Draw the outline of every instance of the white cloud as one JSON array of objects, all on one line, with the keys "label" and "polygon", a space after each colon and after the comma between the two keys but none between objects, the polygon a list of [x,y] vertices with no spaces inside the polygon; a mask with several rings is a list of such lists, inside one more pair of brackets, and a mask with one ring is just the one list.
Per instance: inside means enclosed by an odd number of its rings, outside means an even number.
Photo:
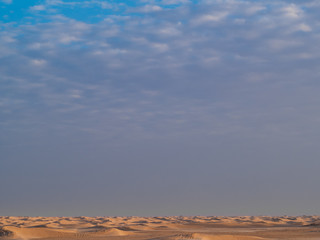
[{"label": "white cloud", "polygon": [[42,11],[46,9],[47,8],[43,5],[37,5],[30,7],[30,10],[35,11]]},{"label": "white cloud", "polygon": [[301,17],[303,13],[303,10],[296,5],[295,4],[291,4],[283,8],[282,9],[283,15],[288,18],[296,19]]},{"label": "white cloud", "polygon": [[75,5],[79,3],[77,2],[65,2],[61,0],[46,0],[46,5],[52,5],[56,6],[61,5]]},{"label": "white cloud", "polygon": [[292,27],[291,31],[294,32],[298,31],[307,32],[311,32],[312,30],[312,29],[309,25],[302,23],[300,24],[298,24]]},{"label": "white cloud", "polygon": [[51,6],[58,7],[60,6],[69,7],[67,6],[72,7],[77,6],[81,7],[96,6],[100,7],[103,9],[109,9],[113,8],[113,4],[103,1],[97,0],[79,1],[74,1],[68,2],[60,0],[46,0],[44,5],[48,8],[53,7]]},{"label": "white cloud", "polygon": [[189,3],[191,1],[187,0],[162,0],[161,3],[161,4],[166,5],[181,4]]},{"label": "white cloud", "polygon": [[208,66],[211,67],[213,66],[211,65],[218,63],[220,61],[220,57],[218,56],[212,56],[210,57],[204,57],[203,60],[203,64],[208,67]]},{"label": "white cloud", "polygon": [[72,90],[70,91],[70,95],[69,96],[74,99],[78,99],[82,97],[82,95],[81,97],[82,91],[77,89]]},{"label": "white cloud", "polygon": [[317,57],[319,57],[311,53],[299,53],[297,54],[292,55],[291,54],[290,59],[296,59],[307,60],[312,59]]},{"label": "white cloud", "polygon": [[46,64],[46,61],[43,59],[35,59],[31,60],[31,63],[36,66],[42,66]]},{"label": "white cloud", "polygon": [[13,0],[1,0],[1,2],[8,4],[12,4]]},{"label": "white cloud", "polygon": [[266,7],[261,5],[253,5],[255,6],[248,7],[245,11],[245,13],[251,15],[256,14],[256,13],[266,9]]},{"label": "white cloud", "polygon": [[164,9],[161,9],[163,8],[157,5],[146,5],[144,6],[139,8],[135,8],[132,10],[136,12],[147,13],[154,12],[158,12]]},{"label": "white cloud", "polygon": [[209,23],[214,23],[219,22],[225,18],[229,14],[226,12],[217,12],[215,13],[209,14],[205,14],[198,17],[190,21],[194,25],[199,25]]},{"label": "white cloud", "polygon": [[269,77],[270,77],[270,74],[262,73],[249,73],[245,78],[245,79],[247,82],[256,83],[264,81]]},{"label": "white cloud", "polygon": [[[216,101],[228,101],[231,105],[241,99],[252,100],[264,106],[267,100],[255,101],[260,99],[260,93],[267,95],[271,83],[286,81],[295,82],[312,79],[313,66],[317,66],[317,41],[315,32],[318,16],[309,15],[306,19],[307,11],[303,14],[300,10],[300,6],[279,4],[265,5],[261,2],[248,5],[246,1],[217,1],[213,4],[206,5],[199,2],[196,9],[192,4],[164,11],[163,14],[147,14],[156,11],[161,11],[163,4],[183,3],[187,1],[164,1],[148,2],[139,16],[129,13],[142,8],[130,9],[121,16],[101,16],[107,20],[89,24],[71,19],[68,15],[51,16],[48,22],[15,28],[12,34],[2,34],[11,38],[0,38],[1,51],[10,49],[8,61],[0,70],[3,75],[15,74],[26,80],[22,83],[9,81],[10,86],[6,89],[19,96],[22,85],[27,87],[44,85],[36,96],[50,112],[68,111],[84,115],[83,120],[91,123],[90,117],[83,113],[93,111],[111,127],[120,126],[125,119],[137,119],[130,125],[144,130],[146,125],[162,134],[161,122],[170,122],[168,128],[174,135],[180,130],[192,129],[199,132],[212,129],[212,121],[227,127],[233,126],[233,122],[229,122],[220,113],[224,111],[236,116],[233,111],[224,107],[213,111],[210,104]],[[133,106],[137,113],[109,114],[108,109],[125,110]],[[311,70],[302,77],[297,78],[287,68]],[[308,67],[304,64],[298,65],[294,61],[305,61],[316,61]],[[178,116],[171,114],[178,109],[188,109]],[[63,1],[48,1],[48,4],[63,4]],[[141,116],[160,119],[150,122]],[[244,104],[238,109],[245,110],[251,107]],[[308,34],[291,34],[296,31],[308,32]],[[158,86],[157,91],[149,90],[150,86]],[[69,47],[63,46],[75,41],[79,42]],[[264,90],[250,88],[264,85]],[[94,89],[87,88],[90,84],[94,84]],[[212,97],[221,90],[219,97]],[[190,106],[194,107],[193,112],[189,112]],[[35,11],[43,8],[34,6]],[[193,99],[203,99],[201,103]],[[26,58],[29,62],[25,68]],[[97,6],[100,1],[94,1]],[[259,21],[265,18],[269,21]],[[201,108],[207,104],[207,109]],[[265,74],[271,72],[272,76]],[[77,105],[80,101],[83,105]],[[185,128],[189,125],[194,127]],[[222,20],[223,26],[219,24]]]},{"label": "white cloud", "polygon": [[238,18],[234,20],[234,23],[237,24],[242,25],[246,23],[246,20],[242,18]]},{"label": "white cloud", "polygon": [[269,47],[274,50],[281,50],[294,47],[300,46],[302,43],[296,40],[280,39],[271,39],[273,40],[269,40],[268,43]]},{"label": "white cloud", "polygon": [[164,52],[168,50],[169,48],[167,44],[161,43],[153,43],[151,44],[153,48],[160,52]]},{"label": "white cloud", "polygon": [[157,30],[157,34],[158,32],[160,35],[169,36],[176,36],[182,33],[176,28],[172,26],[169,27],[164,27]]},{"label": "white cloud", "polygon": [[104,2],[99,2],[99,3],[101,7],[101,8],[105,9],[109,9],[113,7],[110,3]]},{"label": "white cloud", "polygon": [[16,42],[16,39],[12,36],[4,35],[0,37],[1,41],[5,42],[6,43],[11,43]]}]

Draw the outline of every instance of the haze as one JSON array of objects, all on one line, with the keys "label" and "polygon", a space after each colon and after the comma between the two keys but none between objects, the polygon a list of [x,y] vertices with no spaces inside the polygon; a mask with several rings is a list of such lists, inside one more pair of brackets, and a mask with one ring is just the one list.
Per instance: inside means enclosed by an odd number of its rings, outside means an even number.
[{"label": "haze", "polygon": [[0,215],[35,216],[111,216],[220,215],[288,215],[319,214],[320,148],[319,45],[320,3],[316,1],[264,1],[240,0],[190,1],[186,0],[116,1],[89,0],[85,1],[49,0],[30,1],[2,0],[0,4],[0,167]]}]

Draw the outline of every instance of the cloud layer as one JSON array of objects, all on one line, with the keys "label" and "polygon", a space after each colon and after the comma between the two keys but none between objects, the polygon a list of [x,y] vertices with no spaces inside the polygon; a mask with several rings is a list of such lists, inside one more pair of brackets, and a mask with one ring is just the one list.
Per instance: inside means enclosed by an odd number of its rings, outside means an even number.
[{"label": "cloud layer", "polygon": [[[97,146],[102,155],[92,155],[98,158],[103,155],[104,149],[131,148],[133,152],[144,152],[140,147],[153,141],[151,148],[165,142],[164,151],[171,151],[169,146],[176,146],[176,153],[191,162],[191,166],[196,166],[188,151],[178,150],[184,146],[205,146],[205,150],[196,147],[195,152],[207,159],[214,155],[216,159],[234,159],[240,154],[240,161],[258,162],[259,151],[249,149],[252,144],[263,152],[270,147],[275,147],[275,156],[281,156],[282,167],[291,160],[299,167],[299,157],[293,161],[292,156],[303,156],[307,150],[311,166],[317,166],[312,161],[318,154],[320,108],[319,87],[319,4],[315,1],[247,1],[243,0],[209,1],[170,0],[154,1],[101,1],[97,0],[77,1],[47,0],[24,8],[15,20],[9,13],[2,18],[3,24],[0,34],[0,70],[1,74],[0,103],[1,110],[0,127],[2,133],[0,138],[2,149],[9,165],[9,159],[21,159],[22,155],[13,154],[17,148],[22,152],[33,151],[42,147],[55,146],[60,149],[63,144],[73,144],[80,149],[91,144]],[[261,161],[262,166],[271,166],[273,161],[264,156]],[[3,1],[3,9],[14,7],[15,1]],[[132,161],[147,161],[148,155],[140,158],[136,156]],[[64,149],[64,156],[79,157]],[[116,154],[113,158],[126,159],[130,157]],[[268,173],[259,168],[262,175],[268,180]],[[234,146],[234,155],[227,153]],[[211,149],[220,149],[215,156]],[[288,149],[295,149],[291,155]],[[177,161],[175,166],[184,162]]]}]

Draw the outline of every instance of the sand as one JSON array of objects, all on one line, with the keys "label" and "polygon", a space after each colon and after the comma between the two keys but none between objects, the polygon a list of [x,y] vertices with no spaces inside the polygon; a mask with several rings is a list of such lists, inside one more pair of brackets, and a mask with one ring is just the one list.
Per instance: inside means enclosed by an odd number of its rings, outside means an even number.
[{"label": "sand", "polygon": [[150,240],[184,240],[188,239],[201,240],[245,240],[284,239],[305,240],[307,239],[320,240],[320,216],[301,216],[297,217],[283,216],[279,217],[261,216],[257,217],[251,216],[225,217],[217,216],[171,217],[86,217],[82,216],[78,217],[6,217],[0,217],[0,239],[17,239],[26,240],[30,239],[65,240],[94,240],[115,239],[137,240],[141,239]]}]

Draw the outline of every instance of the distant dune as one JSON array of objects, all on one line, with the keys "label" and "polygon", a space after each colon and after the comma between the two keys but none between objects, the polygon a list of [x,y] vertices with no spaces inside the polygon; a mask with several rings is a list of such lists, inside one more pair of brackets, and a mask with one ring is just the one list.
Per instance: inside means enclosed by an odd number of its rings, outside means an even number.
[{"label": "distant dune", "polygon": [[213,216],[208,217],[201,216],[185,217],[82,217],[0,217],[0,239],[19,239],[26,240],[30,239],[63,240],[75,240],[79,239],[86,240],[112,239],[143,240],[184,240],[188,239],[201,240],[255,240],[268,239],[272,240],[279,239],[305,240],[307,239],[320,240],[320,216],[303,216],[295,217],[283,216],[279,217],[263,216],[249,216],[229,217]]}]

